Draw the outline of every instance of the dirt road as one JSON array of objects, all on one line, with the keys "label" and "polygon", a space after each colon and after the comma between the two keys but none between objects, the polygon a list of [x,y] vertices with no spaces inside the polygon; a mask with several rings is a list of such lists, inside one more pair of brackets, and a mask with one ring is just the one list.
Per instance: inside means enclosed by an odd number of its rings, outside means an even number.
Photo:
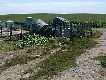
[{"label": "dirt road", "polygon": [[94,59],[96,57],[102,55],[106,55],[106,29],[100,29],[98,30],[104,34],[97,40],[98,44],[93,48],[90,48],[92,49],[85,51],[87,52],[83,54],[76,59],[76,61],[77,67],[72,68],[64,71],[58,74],[58,76],[53,76],[55,77],[51,80],[106,80],[106,74],[105,69],[104,69],[100,66],[100,62]]}]

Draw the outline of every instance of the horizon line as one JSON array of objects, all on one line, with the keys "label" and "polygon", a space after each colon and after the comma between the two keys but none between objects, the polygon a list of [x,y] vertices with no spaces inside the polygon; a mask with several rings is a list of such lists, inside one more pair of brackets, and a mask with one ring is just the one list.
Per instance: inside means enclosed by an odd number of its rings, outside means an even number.
[{"label": "horizon line", "polygon": [[0,14],[1,15],[9,15],[22,14],[106,14],[106,13],[46,13],[40,12],[42,13],[39,12],[37,13],[14,13],[10,14],[12,13],[8,13],[4,14],[6,13]]}]

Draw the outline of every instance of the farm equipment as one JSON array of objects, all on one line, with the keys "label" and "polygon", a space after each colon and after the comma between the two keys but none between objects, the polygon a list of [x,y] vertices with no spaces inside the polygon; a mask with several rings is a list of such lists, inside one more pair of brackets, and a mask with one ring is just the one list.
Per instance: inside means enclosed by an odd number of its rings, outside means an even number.
[{"label": "farm equipment", "polygon": [[59,37],[70,37],[72,32],[72,27],[70,26],[70,22],[67,20],[61,17],[56,17],[53,19],[52,30],[54,34],[54,36]]},{"label": "farm equipment", "polygon": [[24,22],[16,22],[16,24],[20,24],[21,26],[22,28],[23,26],[23,29],[29,30],[34,33],[44,36],[46,36],[46,37],[50,35],[51,35],[51,31],[53,30],[49,27],[49,24],[45,23],[43,20],[39,19],[38,18],[35,22],[34,18],[33,20],[32,17],[27,17]]},{"label": "farm equipment", "polygon": [[[22,29],[25,29],[37,34],[48,37],[50,36],[59,37],[63,37],[70,38],[74,36],[80,36],[78,37],[83,36],[88,36],[89,33],[92,32],[92,27],[96,26],[94,24],[86,23],[79,23],[81,22],[77,23],[79,22],[75,23],[77,22],[72,22],[64,18],[60,17],[55,17],[52,21],[51,25],[47,24],[47,23],[40,19],[35,20],[31,17],[27,17],[23,22],[18,22],[16,21],[12,22],[14,21],[8,21],[5,23],[7,27],[10,27],[10,31],[12,27],[12,30],[15,25],[15,27],[20,25],[21,30]],[[1,21],[0,23],[1,25]]]},{"label": "farm equipment", "polygon": [[82,23],[78,22],[80,23],[72,22],[71,22],[61,17],[56,17],[53,19],[53,23],[52,28],[55,36],[60,37],[65,37],[69,38],[75,36],[80,36],[78,37],[85,36],[89,36],[91,34],[92,30],[92,28],[95,26],[89,23]]}]

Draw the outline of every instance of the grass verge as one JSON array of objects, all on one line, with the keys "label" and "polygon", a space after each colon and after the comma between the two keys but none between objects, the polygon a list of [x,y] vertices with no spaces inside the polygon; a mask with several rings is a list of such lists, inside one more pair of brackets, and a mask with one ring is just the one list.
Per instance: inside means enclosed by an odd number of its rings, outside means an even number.
[{"label": "grass verge", "polygon": [[[35,74],[27,79],[28,80],[36,80],[34,79],[39,80],[50,80],[50,77],[51,79],[53,75],[57,75],[58,73],[59,72],[60,72],[71,67],[76,66],[75,61],[77,56],[80,56],[83,52],[84,54],[85,50],[95,46],[96,42],[95,43],[94,38],[96,38],[100,36],[98,33],[95,33],[92,37],[86,38],[87,37],[83,38],[73,38],[73,40],[72,41],[64,39],[59,39],[53,40],[51,46],[55,47],[57,47],[53,45],[55,44],[59,47],[57,48],[61,47],[61,50],[56,52],[54,55],[52,55],[47,59],[41,62],[38,66],[40,69],[37,73],[32,73]],[[30,70],[33,71],[33,70],[34,69]]]}]

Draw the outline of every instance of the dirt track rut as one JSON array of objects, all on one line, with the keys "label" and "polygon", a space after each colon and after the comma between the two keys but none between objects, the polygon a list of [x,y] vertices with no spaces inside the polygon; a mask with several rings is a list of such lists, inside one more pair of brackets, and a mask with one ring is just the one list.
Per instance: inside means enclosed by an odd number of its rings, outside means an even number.
[{"label": "dirt track rut", "polygon": [[104,69],[100,66],[100,62],[94,59],[96,57],[102,55],[106,55],[106,29],[99,29],[99,31],[100,31],[104,34],[98,39],[97,40],[98,44],[93,48],[90,48],[92,49],[85,51],[87,52],[83,54],[76,59],[76,61],[77,67],[74,67],[70,69],[64,71],[60,73],[56,76],[53,76],[55,77],[51,80],[106,80],[106,76],[105,72],[106,73]]}]

